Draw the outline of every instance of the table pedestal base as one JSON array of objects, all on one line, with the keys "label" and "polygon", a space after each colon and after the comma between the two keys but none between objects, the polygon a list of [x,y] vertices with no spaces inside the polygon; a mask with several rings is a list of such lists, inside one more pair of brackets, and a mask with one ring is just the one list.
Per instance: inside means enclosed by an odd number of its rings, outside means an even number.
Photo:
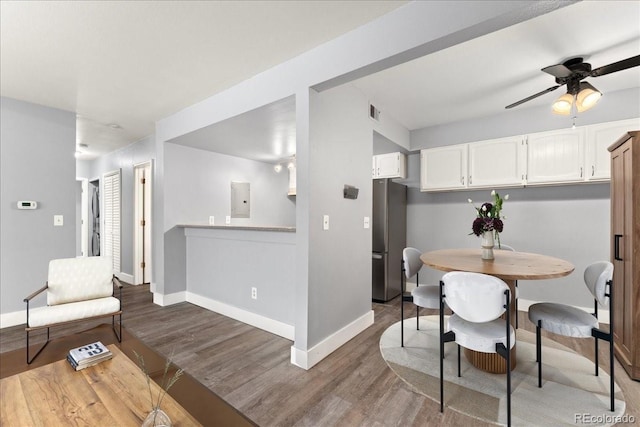
[{"label": "table pedestal base", "polygon": [[[467,359],[473,366],[486,372],[502,374],[506,373],[506,360],[497,354],[495,353],[484,353],[471,350],[464,348],[464,354]],[[512,371],[516,368],[516,350],[515,346],[511,350],[511,365]]]},{"label": "table pedestal base", "polygon": [[[464,349],[464,353],[468,361],[477,368],[490,373],[506,373],[506,360],[496,353],[485,353],[473,351],[474,350]],[[515,318],[517,314],[515,307],[516,284],[514,280],[503,280],[509,286],[511,293],[511,301],[510,308],[511,318],[510,320],[512,327],[515,327]],[[516,346],[515,343],[511,350],[511,368],[512,372],[516,366]]]}]

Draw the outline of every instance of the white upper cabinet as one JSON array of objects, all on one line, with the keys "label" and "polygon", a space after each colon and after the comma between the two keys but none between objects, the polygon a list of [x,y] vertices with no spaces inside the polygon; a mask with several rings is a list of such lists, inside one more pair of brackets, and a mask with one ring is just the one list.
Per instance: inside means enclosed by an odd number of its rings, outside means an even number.
[{"label": "white upper cabinet", "polygon": [[585,180],[584,159],[584,129],[575,129],[559,130],[532,134],[527,137],[527,184],[579,182]]},{"label": "white upper cabinet", "polygon": [[626,132],[633,130],[640,130],[640,118],[603,123],[592,125],[586,127],[586,178],[589,181],[610,180],[610,168],[611,158],[607,148],[620,138]]},{"label": "white upper cabinet", "polygon": [[474,188],[501,186],[523,186],[526,168],[526,147],[522,136],[504,138],[493,140],[468,143],[468,188]]},{"label": "white upper cabinet", "polygon": [[406,157],[403,153],[397,152],[378,155],[373,156],[372,169],[372,178],[406,178]]},{"label": "white upper cabinet", "polygon": [[421,191],[436,191],[516,186],[569,184],[605,181],[610,180],[610,153],[606,149],[626,132],[640,129],[640,118],[603,123],[579,127],[575,129],[564,129],[519,136],[421,150],[420,163]]},{"label": "white upper cabinet", "polygon": [[467,185],[466,181],[467,169],[467,144],[457,145],[421,150],[420,156],[421,171],[420,169],[421,181],[421,191],[464,189]]}]

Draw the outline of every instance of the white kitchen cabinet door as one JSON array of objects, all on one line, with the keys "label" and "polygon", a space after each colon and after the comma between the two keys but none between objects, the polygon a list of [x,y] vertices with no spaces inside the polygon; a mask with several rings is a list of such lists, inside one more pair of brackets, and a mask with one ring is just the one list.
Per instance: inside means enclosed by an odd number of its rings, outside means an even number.
[{"label": "white kitchen cabinet door", "polygon": [[421,191],[430,191],[460,189],[466,188],[467,162],[467,144],[457,145],[421,150],[420,159]]},{"label": "white kitchen cabinet door", "polygon": [[373,178],[406,178],[406,156],[399,152],[392,152],[394,153],[383,154],[374,156],[374,162],[373,167],[374,169]]},{"label": "white kitchen cabinet door", "polygon": [[584,129],[579,128],[531,134],[527,138],[527,184],[544,184],[574,182],[584,181],[585,177],[584,162]]},{"label": "white kitchen cabinet door", "polygon": [[618,140],[625,132],[636,130],[640,130],[640,118],[604,123],[586,126],[586,179],[589,181],[608,181],[610,178],[610,170],[611,158],[608,147]]},{"label": "white kitchen cabinet door", "polygon": [[523,185],[526,168],[526,147],[522,136],[468,143],[468,187],[473,188],[515,186]]}]

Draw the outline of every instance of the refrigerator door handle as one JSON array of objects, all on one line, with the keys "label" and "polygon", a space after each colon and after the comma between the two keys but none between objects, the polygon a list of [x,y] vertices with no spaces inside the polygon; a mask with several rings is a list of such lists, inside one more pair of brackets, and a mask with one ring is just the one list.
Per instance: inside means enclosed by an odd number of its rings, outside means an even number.
[{"label": "refrigerator door handle", "polygon": [[372,255],[372,259],[383,259],[383,254],[379,253],[373,253]]}]

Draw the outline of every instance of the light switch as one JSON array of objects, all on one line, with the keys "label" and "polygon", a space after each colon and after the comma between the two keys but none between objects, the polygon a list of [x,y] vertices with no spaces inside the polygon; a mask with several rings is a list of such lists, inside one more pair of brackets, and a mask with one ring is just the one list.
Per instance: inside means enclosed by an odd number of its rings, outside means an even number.
[{"label": "light switch", "polygon": [[329,230],[329,215],[323,215],[323,230]]},{"label": "light switch", "polygon": [[54,226],[63,226],[63,215],[54,215]]},{"label": "light switch", "polygon": [[364,220],[363,225],[365,229],[369,229],[370,227],[370,218],[368,217],[364,217]]}]

